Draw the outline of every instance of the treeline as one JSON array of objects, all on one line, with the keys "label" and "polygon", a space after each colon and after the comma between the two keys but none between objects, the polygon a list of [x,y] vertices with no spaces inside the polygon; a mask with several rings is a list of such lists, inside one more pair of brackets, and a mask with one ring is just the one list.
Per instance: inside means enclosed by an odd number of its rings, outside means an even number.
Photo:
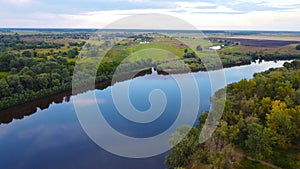
[{"label": "treeline", "polygon": [[[195,72],[199,71],[212,70],[218,69],[222,69],[222,67],[229,67],[243,65],[251,64],[252,61],[250,57],[241,55],[240,56],[222,55],[221,54],[220,58],[216,56],[205,56],[210,58],[205,60],[205,62],[201,61],[201,59],[197,57],[195,58],[185,58],[183,59],[185,63],[186,64],[187,64],[191,71]],[[221,61],[219,62],[215,62],[219,60]],[[205,64],[205,65],[203,64],[204,62]]]},{"label": "treeline", "polygon": [[250,56],[253,61],[256,60],[275,61],[273,60],[285,60],[300,59],[300,52],[299,54],[295,54],[285,53],[284,54],[280,53],[264,53],[254,52],[250,52],[245,55]]},{"label": "treeline", "polygon": [[[225,109],[221,120],[217,128],[209,140],[202,144],[198,143],[199,134],[208,115],[208,112],[204,112],[199,119],[199,124],[191,130],[187,137],[174,147],[166,159],[166,164],[171,168],[184,167],[189,168],[196,165],[206,165],[212,168],[264,168],[262,164],[253,162],[241,157],[244,156],[249,156],[257,160],[262,160],[283,168],[292,168],[296,169],[300,168],[299,156],[300,138],[300,61],[295,60],[291,63],[285,63],[283,68],[271,69],[265,72],[256,74],[253,79],[249,80],[245,79],[227,86],[227,100],[223,99],[219,100],[218,91],[212,99],[225,102]],[[174,144],[174,140],[178,140],[181,134],[188,127],[181,127],[173,136],[170,141],[170,144]]]},{"label": "treeline", "polygon": [[[23,103],[71,89],[71,81],[75,64],[74,60],[68,60],[68,58],[75,58],[78,56],[81,49],[85,44],[85,40],[90,37],[90,33],[82,32],[69,32],[64,33],[45,33],[23,34],[21,35],[17,33],[13,34],[0,34],[0,71],[2,75],[0,79],[0,110],[19,104]],[[70,49],[62,51],[56,51],[65,45]],[[55,43],[55,39],[65,39],[57,42],[61,43]],[[41,52],[35,49],[39,49],[43,48],[45,52]],[[83,40],[80,42],[76,39],[81,39]],[[75,41],[70,39],[75,39]]]},{"label": "treeline", "polygon": [[50,59],[51,60],[38,61],[33,58],[19,57],[12,54],[5,54],[0,57],[0,65],[1,71],[6,71],[10,73],[6,78],[0,78],[0,109],[4,109],[17,104],[26,102],[50,94],[58,92],[60,90],[64,90],[70,86],[72,72],[73,70],[73,63],[68,63],[66,59],[60,56]]},{"label": "treeline", "polygon": [[19,34],[15,34],[13,35],[0,35],[0,54],[6,51],[11,50],[17,50],[30,49],[49,48],[59,48],[63,46],[65,45],[52,42],[47,42],[43,41],[37,42],[28,42],[21,40],[21,39]]},{"label": "treeline", "polygon": [[[71,32],[57,33],[36,33],[32,34],[18,35],[27,38],[35,37],[44,38],[57,39],[63,39],[67,38],[74,39],[83,39],[88,40],[90,37],[92,32],[73,32],[70,30],[66,30]],[[62,32],[64,31],[60,30],[58,31],[62,31]]]}]

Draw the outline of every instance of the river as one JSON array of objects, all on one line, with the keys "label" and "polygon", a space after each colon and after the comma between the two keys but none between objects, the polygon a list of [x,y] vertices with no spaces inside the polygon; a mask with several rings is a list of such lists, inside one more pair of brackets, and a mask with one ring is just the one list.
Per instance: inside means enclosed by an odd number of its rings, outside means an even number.
[{"label": "river", "polygon": [[[13,108],[8,110],[0,115],[0,168],[11,169],[32,169],[36,168],[51,169],[80,169],[84,168],[119,169],[136,169],[140,168],[147,169],[152,169],[167,168],[164,164],[164,157],[168,154],[166,153],[153,157],[141,159],[134,159],[117,156],[110,153],[102,149],[89,138],[81,127],[76,115],[73,104],[74,98],[84,94],[88,94],[94,91],[89,91],[85,93],[73,96],[68,92],[46,99]],[[97,100],[97,102],[103,113],[103,115],[115,130],[128,136],[144,138],[156,135],[164,131],[173,123],[177,116],[180,105],[180,95],[178,86],[171,75],[159,75],[154,72],[141,77],[134,78],[131,82],[130,91],[129,95],[132,103],[138,110],[143,111],[147,110],[150,105],[148,98],[150,92],[154,89],[160,89],[164,92],[168,101],[164,113],[156,120],[150,123],[139,124],[129,121],[119,114],[114,105],[110,90],[127,82],[120,82],[114,85],[94,90]],[[271,62],[253,63],[249,65],[227,68],[224,69],[227,84],[238,81],[244,78],[248,79],[252,78],[254,73],[262,72],[270,68],[281,67],[285,61],[280,61],[276,62]],[[210,106],[210,97],[212,92],[210,86],[210,80],[207,72],[192,73],[197,81],[200,94],[200,106],[198,114],[199,116],[203,110],[208,110]],[[182,75],[173,75],[176,76],[184,76]]]}]

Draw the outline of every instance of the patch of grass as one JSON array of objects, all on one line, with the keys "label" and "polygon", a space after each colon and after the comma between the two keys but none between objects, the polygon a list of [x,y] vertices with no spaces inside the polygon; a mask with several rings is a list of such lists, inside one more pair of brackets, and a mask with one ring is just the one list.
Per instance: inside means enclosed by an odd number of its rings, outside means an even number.
[{"label": "patch of grass", "polygon": [[258,162],[254,162],[246,159],[244,157],[240,162],[242,167],[240,168],[238,166],[235,168],[243,169],[269,169],[269,168],[265,166]]},{"label": "patch of grass", "polygon": [[141,50],[150,49],[159,49],[163,50],[168,51],[176,55],[177,56],[181,57],[183,56],[185,47],[181,48],[177,46],[181,44],[179,44],[175,42],[171,41],[174,43],[170,43],[170,41],[163,41],[157,40],[159,41],[150,42],[149,44],[145,44],[141,45],[140,44],[129,47],[127,50],[131,53],[137,52]]},{"label": "patch of grass", "polygon": [[108,62],[115,61],[120,62],[124,59],[129,60],[127,61],[133,62],[150,58],[154,61],[160,61],[171,60],[177,58],[182,58],[184,54],[184,49],[187,47],[178,41],[174,40],[159,39],[159,40],[154,41],[147,44],[143,44],[135,43],[133,45],[129,46],[119,44],[119,45],[115,46],[109,51],[108,51],[106,55],[103,59],[104,62]]},{"label": "patch of grass", "polygon": [[228,46],[230,47],[226,47],[219,51],[218,52],[218,53],[223,54],[228,54],[241,53],[240,47],[241,48],[240,46]]},{"label": "patch of grass", "polygon": [[119,45],[120,46],[115,46],[110,50],[107,52],[102,61],[105,62],[110,62],[114,61],[118,62],[122,62],[122,60],[128,56],[129,56],[129,52],[126,50],[125,46]]},{"label": "patch of grass", "polygon": [[153,62],[160,61],[171,60],[177,57],[176,55],[172,54],[173,53],[160,49],[156,49],[150,48],[148,49],[140,50],[134,53],[127,58],[126,59],[127,61],[134,62],[141,60],[145,60],[149,58],[151,58]]}]

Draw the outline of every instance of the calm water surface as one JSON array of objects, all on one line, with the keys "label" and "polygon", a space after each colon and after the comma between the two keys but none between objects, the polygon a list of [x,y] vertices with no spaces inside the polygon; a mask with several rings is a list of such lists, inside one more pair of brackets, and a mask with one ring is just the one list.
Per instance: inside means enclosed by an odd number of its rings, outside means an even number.
[{"label": "calm water surface", "polygon": [[[33,106],[28,109],[20,108],[15,108],[13,115],[2,115],[0,123],[0,169],[36,169],[40,168],[47,169],[80,169],[84,168],[119,169],[136,169],[140,168],[147,169],[154,169],[167,168],[164,164],[164,158],[167,153],[150,158],[142,159],[132,159],[120,157],[107,152],[97,146],[94,142],[90,140],[81,127],[77,118],[72,101],[76,96],[69,97],[59,96],[61,98],[49,105],[47,104],[36,108],[36,104],[32,103]],[[102,90],[95,90],[99,106],[104,116],[114,129],[126,135],[134,137],[148,137],[156,135],[166,130],[174,121],[177,117],[181,102],[180,98],[179,87],[171,76],[158,75],[154,73],[153,74],[133,79],[130,88],[130,98],[133,105],[139,110],[143,111],[147,110],[150,106],[148,99],[149,93],[154,89],[159,89],[163,90],[168,100],[164,113],[155,122],[147,123],[142,125],[129,121],[119,114],[114,105],[111,95],[111,89],[123,83],[120,83]],[[284,62],[279,60],[277,63],[273,62],[252,63],[251,65],[229,68],[224,69],[227,83],[236,82],[244,78],[251,79],[254,73],[261,72],[270,68],[281,67]],[[203,110],[209,109],[209,99],[211,95],[210,81],[207,72],[192,73],[196,78],[199,87],[200,95],[200,101],[199,116]]]}]

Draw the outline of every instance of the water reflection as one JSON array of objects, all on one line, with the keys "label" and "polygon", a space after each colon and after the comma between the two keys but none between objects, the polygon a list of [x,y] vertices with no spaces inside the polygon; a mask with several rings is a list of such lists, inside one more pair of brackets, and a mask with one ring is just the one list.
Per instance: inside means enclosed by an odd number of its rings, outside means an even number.
[{"label": "water reflection", "polygon": [[49,106],[53,103],[57,104],[65,102],[69,102],[72,94],[72,92],[68,91],[69,92],[65,92],[47,97],[20,105],[7,109],[0,111],[0,124],[7,124],[13,121],[13,119],[23,119],[24,117],[25,116],[29,116],[36,112],[38,108],[42,110],[49,108]]},{"label": "water reflection", "polygon": [[[43,110],[48,109],[51,104],[59,104],[65,102],[69,102],[72,96],[72,91],[68,91],[42,98],[38,100],[33,101],[0,111],[0,124],[7,124],[11,123],[15,119],[22,119],[26,116],[29,116],[35,113],[39,109]],[[226,75],[227,83],[231,83],[239,79],[246,78],[251,78],[254,73],[260,72],[268,69],[282,66],[285,61],[271,62],[267,62],[261,60],[254,62],[250,65],[242,66],[238,66],[224,69]],[[161,71],[157,71],[152,68],[140,72],[134,76],[134,78],[152,74],[153,75],[168,75],[168,73]],[[95,86],[97,90],[103,90],[112,85],[111,82],[108,81],[100,83]],[[132,78],[129,74],[129,76],[118,77],[117,81],[113,82],[112,83],[121,82]],[[90,89],[82,89],[77,91],[77,93],[81,93],[86,91]],[[197,72],[196,76],[206,72]],[[198,78],[203,78],[203,76],[198,76]]]},{"label": "water reflection", "polygon": [[[160,168],[167,168],[164,164],[164,158],[167,153],[150,158],[142,159],[132,159],[124,158],[111,154],[100,148],[89,139],[82,129],[79,123],[72,104],[71,104],[73,97],[69,91],[12,108],[0,112],[0,123],[6,125],[0,125],[0,168],[10,169],[29,168],[41,168],[45,169],[50,168],[64,169],[69,168],[75,169],[88,168],[121,169],[120,168],[128,169],[139,168],[147,169]],[[148,137],[159,133],[172,123],[172,117],[176,115],[175,110],[179,108],[169,109],[169,115],[165,114],[165,117],[158,122],[160,127],[142,126],[137,127],[134,123],[125,123],[121,116],[117,115],[112,106],[112,100],[110,94],[110,82],[98,84],[96,94],[107,121],[111,122],[113,127],[117,130],[127,135],[141,137]],[[167,89],[169,97],[174,99],[173,103],[179,102],[171,87],[172,77],[151,74],[153,70],[148,70],[139,77],[134,79],[132,95],[139,98],[132,99],[133,104],[137,109],[144,110],[149,107],[146,93],[155,85]],[[254,73],[260,72],[268,69],[272,67],[279,67],[283,65],[283,60],[276,63],[272,62],[253,63],[250,65],[224,69],[226,77],[228,83],[236,82],[244,78],[250,79]],[[199,113],[204,110],[209,108],[211,92],[209,86],[209,78],[206,72],[198,72],[194,74],[199,85],[201,107]],[[17,120],[12,123],[13,119],[23,119],[23,120]],[[24,116],[32,115],[28,118],[24,119]],[[124,146],[121,142],[119,146]]]},{"label": "water reflection", "polygon": [[[11,123],[14,119],[22,119],[26,116],[29,116],[35,113],[38,109],[43,110],[48,109],[51,104],[59,104],[65,102],[69,102],[71,98],[72,94],[73,95],[71,90],[64,92],[60,93],[49,96],[23,104],[19,105],[3,110],[0,111],[0,124],[7,124]],[[95,85],[95,88],[99,90],[103,90],[112,85],[110,81],[106,81],[106,82],[99,83]],[[144,76],[152,73],[153,69],[147,69],[143,71],[141,71],[137,74],[133,76],[134,78]],[[133,78],[130,76],[123,76],[119,78],[118,77],[118,81],[113,82],[113,84]],[[77,93],[81,93],[91,89],[87,89],[83,88],[77,91]]]}]

